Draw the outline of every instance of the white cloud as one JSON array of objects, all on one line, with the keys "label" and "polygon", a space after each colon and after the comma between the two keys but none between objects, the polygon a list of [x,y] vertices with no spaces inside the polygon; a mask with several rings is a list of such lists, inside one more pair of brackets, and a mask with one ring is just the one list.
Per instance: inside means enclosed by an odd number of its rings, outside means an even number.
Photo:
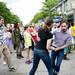
[{"label": "white cloud", "polygon": [[[15,0],[9,4],[10,7],[12,12],[13,12],[19,16],[24,23],[28,23],[39,10],[39,8],[40,10],[42,6],[42,2],[45,0]],[[8,1],[9,1],[10,0],[5,0]],[[10,2],[8,2],[8,3],[9,3]]]}]

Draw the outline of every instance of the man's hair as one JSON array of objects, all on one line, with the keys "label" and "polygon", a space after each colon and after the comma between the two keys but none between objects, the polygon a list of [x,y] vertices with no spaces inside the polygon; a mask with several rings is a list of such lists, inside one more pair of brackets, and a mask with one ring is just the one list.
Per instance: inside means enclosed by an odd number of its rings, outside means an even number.
[{"label": "man's hair", "polygon": [[63,20],[60,22],[60,26],[64,23],[66,23],[67,26],[68,24],[67,20]]},{"label": "man's hair", "polygon": [[0,15],[0,20],[3,19],[5,19],[1,16]]}]

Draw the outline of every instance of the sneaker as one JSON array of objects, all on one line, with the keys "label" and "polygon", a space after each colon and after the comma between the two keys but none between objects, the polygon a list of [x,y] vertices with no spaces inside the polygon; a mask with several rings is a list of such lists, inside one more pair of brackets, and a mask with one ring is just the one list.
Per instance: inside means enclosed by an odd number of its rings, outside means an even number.
[{"label": "sneaker", "polygon": [[66,58],[63,59],[65,60],[70,60],[70,59],[66,57]]},{"label": "sneaker", "polygon": [[19,59],[24,58],[22,55],[17,55],[18,60]]},{"label": "sneaker", "polygon": [[10,73],[11,72],[15,72],[17,70],[13,67],[11,68],[9,68]]},{"label": "sneaker", "polygon": [[25,58],[21,55],[20,56],[21,58]]},{"label": "sneaker", "polygon": [[33,61],[29,60],[24,63],[28,64],[31,64],[32,62]]},{"label": "sneaker", "polygon": [[55,72],[54,75],[57,75]]}]

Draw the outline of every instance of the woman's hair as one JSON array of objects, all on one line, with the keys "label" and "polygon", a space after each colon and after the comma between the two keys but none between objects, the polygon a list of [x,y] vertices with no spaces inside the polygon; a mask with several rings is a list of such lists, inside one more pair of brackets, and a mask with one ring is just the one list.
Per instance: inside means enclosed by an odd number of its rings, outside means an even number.
[{"label": "woman's hair", "polygon": [[15,28],[19,29],[19,27],[18,23],[16,23],[14,24],[14,28]]},{"label": "woman's hair", "polygon": [[48,30],[48,29],[47,25],[44,25],[43,29],[44,27],[44,30]]},{"label": "woman's hair", "polygon": [[25,26],[24,29],[25,30],[29,27],[27,26]]},{"label": "woman's hair", "polygon": [[44,30],[48,30],[48,26],[49,27],[52,25],[53,21],[52,19],[48,19],[45,21]]},{"label": "woman's hair", "polygon": [[3,19],[5,19],[1,16],[0,15],[0,20]]},{"label": "woman's hair", "polygon": [[71,26],[74,26],[74,23],[72,21]]},{"label": "woman's hair", "polygon": [[53,21],[52,19],[48,19],[45,21],[45,25],[50,26],[52,25]]}]

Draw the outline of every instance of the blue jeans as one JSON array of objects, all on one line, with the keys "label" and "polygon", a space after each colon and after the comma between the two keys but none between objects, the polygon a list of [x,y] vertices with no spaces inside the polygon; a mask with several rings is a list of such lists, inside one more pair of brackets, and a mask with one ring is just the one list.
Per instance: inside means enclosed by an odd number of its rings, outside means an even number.
[{"label": "blue jeans", "polygon": [[[60,67],[64,54],[64,49],[61,50],[56,52],[52,50],[51,54],[51,58],[53,71],[55,73],[59,73],[60,69]],[[57,60],[56,61],[56,59],[57,59]]]},{"label": "blue jeans", "polygon": [[75,48],[75,36],[73,36],[74,42],[74,50]]},{"label": "blue jeans", "polygon": [[40,60],[41,58],[44,63],[48,71],[49,75],[53,75],[52,67],[51,63],[51,59],[50,58],[49,53],[43,50],[37,49],[35,47],[34,51],[34,55],[33,66],[29,74],[30,75],[34,75],[36,70],[37,70],[37,68]]}]

